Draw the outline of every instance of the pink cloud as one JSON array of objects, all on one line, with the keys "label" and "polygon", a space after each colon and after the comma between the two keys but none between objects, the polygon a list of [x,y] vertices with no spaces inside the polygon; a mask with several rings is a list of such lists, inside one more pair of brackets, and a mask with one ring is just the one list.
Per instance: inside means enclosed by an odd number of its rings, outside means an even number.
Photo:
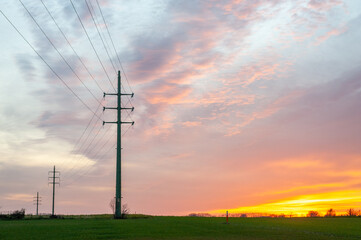
[{"label": "pink cloud", "polygon": [[170,88],[169,91],[163,91],[165,90],[158,91],[154,93],[146,99],[152,104],[157,104],[161,103],[174,104],[181,103],[184,98],[189,95],[189,94],[192,90],[189,88],[182,91],[178,91],[178,90],[175,86],[174,88]]},{"label": "pink cloud", "polygon": [[346,32],[347,32],[347,27],[343,27],[339,28],[336,28],[329,31],[323,35],[317,38],[316,43],[316,45],[318,45],[325,41],[334,36],[338,36]]},{"label": "pink cloud", "polygon": [[314,10],[321,11],[327,11],[332,8],[343,3],[343,1],[337,0],[310,0],[308,4],[308,7]]},{"label": "pink cloud", "polygon": [[194,122],[190,121],[185,121],[187,122],[184,122],[181,124],[187,127],[194,127],[202,125],[203,124],[199,121],[192,121]]}]

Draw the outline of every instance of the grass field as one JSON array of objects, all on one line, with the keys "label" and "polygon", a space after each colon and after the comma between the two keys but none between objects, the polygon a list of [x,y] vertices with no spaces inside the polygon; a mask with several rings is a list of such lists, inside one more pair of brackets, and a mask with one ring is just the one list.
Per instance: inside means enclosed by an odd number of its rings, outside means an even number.
[{"label": "grass field", "polygon": [[361,239],[361,218],[264,218],[230,218],[230,224],[224,224],[225,220],[221,218],[179,217],[158,217],[118,220],[111,219],[106,216],[93,218],[55,219],[50,219],[7,221],[6,220],[0,221],[0,239],[42,239],[46,240],[67,239],[67,240],[84,239],[88,240],[95,239],[206,239],[273,239],[277,240],[288,239]]}]

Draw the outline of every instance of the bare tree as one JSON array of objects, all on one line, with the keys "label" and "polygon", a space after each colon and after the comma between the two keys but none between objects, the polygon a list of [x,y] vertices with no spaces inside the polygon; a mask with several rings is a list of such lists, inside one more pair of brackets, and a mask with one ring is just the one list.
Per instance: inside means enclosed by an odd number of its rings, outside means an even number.
[{"label": "bare tree", "polygon": [[[129,213],[130,215],[130,210],[127,204],[126,204],[122,205],[121,213],[122,217],[122,218],[126,218]],[[109,207],[112,209],[112,213],[115,214],[115,198],[112,198],[109,203]]]},{"label": "bare tree", "polygon": [[361,211],[358,211],[352,208],[351,208],[347,210],[347,216],[353,217],[354,216],[358,216],[360,212]]},{"label": "bare tree", "polygon": [[318,211],[309,211],[307,215],[307,217],[319,217],[320,215]]},{"label": "bare tree", "polygon": [[115,198],[112,198],[109,203],[109,207],[111,208],[113,215],[115,212]]},{"label": "bare tree", "polygon": [[334,209],[330,208],[325,215],[325,217],[335,217],[336,215],[336,213]]}]

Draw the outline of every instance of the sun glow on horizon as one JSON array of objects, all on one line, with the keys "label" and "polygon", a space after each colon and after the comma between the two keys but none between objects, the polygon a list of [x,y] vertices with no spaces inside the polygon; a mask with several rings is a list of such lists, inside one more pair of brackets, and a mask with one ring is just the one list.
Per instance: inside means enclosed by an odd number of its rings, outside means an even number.
[{"label": "sun glow on horizon", "polygon": [[209,212],[212,214],[224,214],[227,210],[230,214],[253,213],[276,214],[281,214],[297,216],[306,216],[309,211],[318,211],[322,216],[326,213],[328,209],[333,208],[339,214],[345,214],[346,210],[350,208],[359,208],[361,201],[361,190],[360,189],[354,190],[341,191],[317,194],[302,195],[273,202],[252,206],[248,206],[231,209],[227,209],[215,210]]}]

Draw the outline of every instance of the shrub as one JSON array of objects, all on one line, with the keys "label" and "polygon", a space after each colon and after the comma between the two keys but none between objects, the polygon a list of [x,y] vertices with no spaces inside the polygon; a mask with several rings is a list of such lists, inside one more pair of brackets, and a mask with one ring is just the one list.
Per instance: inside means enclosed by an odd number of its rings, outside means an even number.
[{"label": "shrub", "polygon": [[25,209],[20,209],[22,210],[18,210],[14,211],[11,215],[10,213],[11,219],[23,219],[25,216]]},{"label": "shrub", "polygon": [[317,212],[319,211],[309,211],[307,215],[307,217],[318,217],[321,215]]},{"label": "shrub", "polygon": [[208,213],[191,213],[187,215],[190,217],[210,217],[212,216]]},{"label": "shrub", "polygon": [[20,209],[22,210],[17,210],[11,213],[5,214],[0,214],[0,219],[3,220],[17,220],[24,219],[25,215],[25,209]]}]

